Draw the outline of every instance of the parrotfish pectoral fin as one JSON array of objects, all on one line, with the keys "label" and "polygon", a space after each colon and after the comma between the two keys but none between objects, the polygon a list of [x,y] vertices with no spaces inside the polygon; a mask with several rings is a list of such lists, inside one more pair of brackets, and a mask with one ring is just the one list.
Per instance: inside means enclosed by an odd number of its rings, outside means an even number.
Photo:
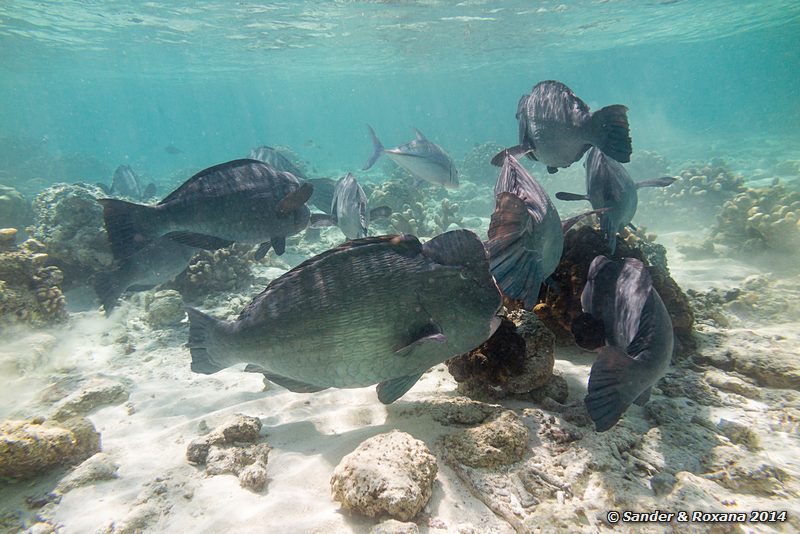
[{"label": "parrotfish pectoral fin", "polygon": [[387,218],[392,214],[392,209],[388,206],[380,206],[370,210],[370,219]]},{"label": "parrotfish pectoral fin", "polygon": [[652,386],[643,391],[634,401],[634,405],[635,404],[639,406],[643,406],[650,400],[650,396],[652,391]]},{"label": "parrotfish pectoral fin", "polygon": [[423,373],[411,375],[384,381],[378,384],[376,389],[380,402],[384,404],[391,404],[402,396],[411,389],[420,378]]},{"label": "parrotfish pectoral fin", "polygon": [[594,112],[590,120],[590,125],[594,140],[593,144],[606,155],[621,163],[629,163],[632,150],[632,144],[627,116],[627,108],[623,105],[610,105]]},{"label": "parrotfish pectoral fin", "polygon": [[671,177],[661,177],[661,178],[642,181],[635,183],[636,188],[651,187],[664,187],[668,186],[677,181],[677,178]]},{"label": "parrotfish pectoral fin", "polygon": [[257,365],[252,364],[248,364],[244,370],[246,372],[263,374],[268,380],[295,393],[314,393],[328,388],[322,387],[310,384],[273,373]]},{"label": "parrotfish pectoral fin", "polygon": [[176,242],[187,246],[199,248],[207,250],[215,250],[230,246],[235,242],[209,235],[183,231],[169,232],[164,237]]},{"label": "parrotfish pectoral fin", "polygon": [[562,232],[565,233],[573,226],[579,221],[583,218],[595,214],[600,214],[606,212],[610,208],[602,208],[594,210],[590,210],[580,214],[561,221],[562,227]]},{"label": "parrotfish pectoral fin", "polygon": [[584,195],[566,192],[557,192],[555,195],[557,199],[564,201],[579,201],[584,200],[588,201],[589,199],[588,195]]},{"label": "parrotfish pectoral fin", "polygon": [[627,355],[620,347],[606,346],[600,349],[599,354],[591,369],[588,387],[588,393],[584,400],[590,416],[598,432],[606,431],[615,425],[630,405],[631,390],[639,386],[635,373],[637,366],[642,364]]},{"label": "parrotfish pectoral fin", "polygon": [[384,147],[371,126],[367,125],[372,142],[373,146],[373,153],[365,164],[362,168],[362,170],[367,170],[371,168],[383,153]]},{"label": "parrotfish pectoral fin", "polygon": [[493,166],[502,167],[507,156],[511,155],[517,158],[522,155],[525,155],[534,160],[536,160],[530,147],[524,144],[521,144],[502,150],[492,158],[491,163]]},{"label": "parrotfish pectoral fin", "polygon": [[277,205],[277,211],[282,214],[288,214],[295,210],[307,202],[312,196],[314,187],[311,183],[305,182],[297,189],[286,195]]},{"label": "parrotfish pectoral fin", "polygon": [[285,251],[286,246],[286,242],[285,237],[272,237],[270,241],[273,248],[274,248],[275,252],[278,256],[282,255]]},{"label": "parrotfish pectoral fin", "polygon": [[272,243],[271,241],[267,241],[260,244],[254,254],[254,260],[259,261],[265,257],[271,247]]},{"label": "parrotfish pectoral fin", "polygon": [[205,374],[212,374],[225,368],[215,362],[207,349],[207,345],[215,329],[220,321],[191,307],[186,307],[190,325],[188,346],[192,355],[191,369],[193,372]]},{"label": "parrotfish pectoral fin", "polygon": [[394,352],[394,354],[400,357],[406,358],[412,356],[415,351],[424,346],[433,343],[443,344],[447,342],[447,337],[438,331],[437,333],[429,334],[415,340],[409,344]]}]

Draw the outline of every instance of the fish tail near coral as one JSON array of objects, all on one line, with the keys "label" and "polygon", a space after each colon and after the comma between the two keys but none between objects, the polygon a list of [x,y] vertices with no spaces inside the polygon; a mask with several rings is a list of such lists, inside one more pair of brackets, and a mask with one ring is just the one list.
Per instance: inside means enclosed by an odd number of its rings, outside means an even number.
[{"label": "fish tail near coral", "polygon": [[192,358],[191,371],[204,374],[213,374],[223,369],[224,367],[215,362],[208,350],[208,346],[213,339],[214,332],[217,328],[220,321],[194,308],[187,307],[186,311],[188,315],[190,324],[189,339],[187,345],[190,349]]},{"label": "fish tail near coral", "polygon": [[596,139],[594,143],[603,153],[622,163],[629,163],[632,150],[632,144],[627,116],[627,107],[623,105],[609,105],[593,113],[591,121]]},{"label": "fish tail near coral", "polygon": [[367,170],[371,168],[380,157],[384,151],[384,147],[372,127],[368,125],[368,129],[373,146],[373,153],[365,164],[362,168],[362,170]]},{"label": "fish tail near coral", "polygon": [[118,259],[126,258],[144,246],[155,236],[151,229],[157,212],[155,208],[115,199],[97,199],[103,207],[103,217],[114,257]]},{"label": "fish tail near coral", "polygon": [[592,367],[589,380],[588,393],[584,400],[590,416],[598,432],[603,432],[613,427],[619,420],[630,404],[630,400],[623,395],[623,391],[631,386],[628,385],[635,381],[634,367],[638,364],[619,347],[607,346],[600,349],[598,357]]}]

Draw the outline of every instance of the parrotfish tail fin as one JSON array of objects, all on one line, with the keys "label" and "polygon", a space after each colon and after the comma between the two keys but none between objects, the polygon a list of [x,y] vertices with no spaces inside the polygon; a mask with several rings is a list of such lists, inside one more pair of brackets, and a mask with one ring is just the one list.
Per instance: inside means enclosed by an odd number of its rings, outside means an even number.
[{"label": "parrotfish tail fin", "polygon": [[384,147],[371,126],[368,125],[369,132],[373,145],[373,153],[365,164],[362,168],[362,170],[367,170],[371,168],[383,153]]},{"label": "parrotfish tail fin", "polygon": [[108,317],[116,306],[119,298],[125,288],[122,287],[116,275],[116,271],[103,271],[95,274],[93,282],[93,287],[104,308],[105,316]]},{"label": "parrotfish tail fin", "polygon": [[586,211],[580,214],[561,221],[562,227],[562,232],[565,233],[573,226],[582,219],[588,216],[595,214],[601,214],[608,210],[608,208],[598,208],[600,209]]},{"label": "parrotfish tail fin", "polygon": [[566,192],[557,192],[555,195],[557,199],[564,201],[576,201],[589,200],[588,195],[584,195]]},{"label": "parrotfish tail fin", "polygon": [[591,122],[594,138],[593,144],[608,156],[622,163],[629,163],[632,150],[632,145],[627,114],[627,107],[623,105],[610,105],[592,113]]},{"label": "parrotfish tail fin", "polygon": [[157,221],[158,210],[156,208],[115,199],[97,199],[103,207],[103,213],[104,223],[114,257],[120,260],[128,257],[159,235],[155,230]]},{"label": "parrotfish tail fin", "polygon": [[637,188],[650,187],[666,187],[678,180],[674,177],[662,177],[655,179],[647,180],[638,182],[635,184]]},{"label": "parrotfish tail fin", "polygon": [[186,308],[190,325],[188,346],[192,355],[191,369],[193,372],[205,374],[212,374],[223,369],[224,367],[215,362],[212,357],[207,348],[209,343],[213,338],[215,329],[217,328],[220,321],[200,311],[190,307]]},{"label": "parrotfish tail fin", "polygon": [[392,213],[391,207],[387,206],[380,206],[370,210],[370,219],[372,220],[380,218],[388,218]]},{"label": "parrotfish tail fin", "polygon": [[493,166],[502,167],[507,156],[511,155],[518,159],[521,156],[525,155],[534,160],[537,159],[533,156],[533,152],[531,148],[524,144],[520,144],[500,151],[492,158],[491,163]]},{"label": "parrotfish tail fin", "polygon": [[532,309],[537,302],[541,284],[544,277],[541,269],[538,252],[527,247],[529,215],[525,203],[517,196],[508,192],[501,192],[497,197],[496,209],[492,215],[488,232],[489,239],[487,244],[490,260],[490,271],[498,285],[505,295],[518,300],[524,300],[524,304],[527,309]]},{"label": "parrotfish tail fin", "polygon": [[635,375],[636,367],[642,363],[630,358],[620,347],[606,346],[600,349],[598,357],[591,369],[588,386],[588,393],[584,400],[590,416],[598,432],[603,432],[613,427],[631,404],[629,389],[639,386]]}]

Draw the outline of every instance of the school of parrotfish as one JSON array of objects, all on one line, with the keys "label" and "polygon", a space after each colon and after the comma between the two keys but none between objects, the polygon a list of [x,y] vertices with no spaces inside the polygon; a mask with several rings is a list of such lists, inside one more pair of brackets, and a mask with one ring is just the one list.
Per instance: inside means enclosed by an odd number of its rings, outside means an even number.
[{"label": "school of parrotfish", "polygon": [[[389,404],[404,395],[429,368],[478,347],[496,331],[503,295],[522,302],[529,310],[536,304],[542,283],[548,283],[562,256],[565,232],[583,216],[596,213],[613,255],[617,233],[630,224],[637,208],[637,188],[669,185],[674,179],[667,177],[634,183],[621,163],[629,162],[632,150],[626,106],[611,105],[594,112],[566,86],[558,81],[542,81],[518,103],[519,144],[499,152],[491,161],[501,168],[494,191],[496,203],[485,242],[469,230],[448,231],[423,243],[414,235],[367,236],[370,220],[392,214],[388,206],[368,207],[366,195],[351,172],[338,181],[308,177],[277,149],[265,145],[252,150],[247,158],[223,163],[197,173],[154,206],[109,198],[99,200],[115,263],[115,270],[96,276],[95,287],[107,315],[128,286],[163,282],[181,271],[198,249],[218,250],[235,242],[257,245],[256,260],[264,257],[270,248],[282,255],[288,237],[324,225],[337,225],[349,241],[311,258],[271,282],[233,321],[223,321],[189,307],[191,367],[194,372],[209,374],[239,363],[293,392],[313,392],[328,388],[354,388],[376,384],[379,401]],[[599,325],[605,339],[591,370],[585,404],[598,432],[612,428],[632,403],[646,403],[651,386],[664,374],[671,358],[673,344],[671,320],[642,263],[635,259],[612,260],[600,255],[592,262],[581,300],[586,324]],[[387,150],[369,126],[374,152],[363,168],[368,170],[384,153],[418,180],[448,188],[458,188],[458,173],[449,154],[418,131],[410,142]],[[563,222],[547,193],[516,158],[523,155],[543,163],[551,174],[576,162],[586,153],[586,194],[557,193],[559,200],[589,200],[593,209]],[[117,170],[110,193],[140,200],[154,197],[154,187],[142,188],[133,170],[124,166]],[[323,212],[312,214],[307,203]]]}]

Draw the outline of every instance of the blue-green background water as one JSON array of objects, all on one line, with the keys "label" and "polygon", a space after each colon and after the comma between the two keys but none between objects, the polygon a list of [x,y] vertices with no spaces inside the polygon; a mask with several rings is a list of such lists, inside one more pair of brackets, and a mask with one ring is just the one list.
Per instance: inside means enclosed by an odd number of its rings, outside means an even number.
[{"label": "blue-green background water", "polygon": [[[360,168],[371,149],[364,124],[373,124],[387,146],[408,141],[415,126],[458,158],[481,142],[516,143],[515,112],[518,97],[541,79],[561,79],[593,108],[619,102],[628,105],[634,148],[655,150],[673,157],[710,157],[713,148],[734,153],[768,139],[797,144],[800,115],[797,89],[800,76],[800,3],[789,1],[745,2],[719,1],[590,1],[570,2],[434,2],[291,2],[267,4],[240,2],[146,2],[132,7],[123,2],[6,2],[0,9],[0,135],[38,139],[51,153],[85,153],[112,168],[124,162],[156,178],[187,168],[196,169],[245,155],[258,144],[289,145],[323,174]],[[169,144],[181,149],[182,155],[163,151]]]}]

